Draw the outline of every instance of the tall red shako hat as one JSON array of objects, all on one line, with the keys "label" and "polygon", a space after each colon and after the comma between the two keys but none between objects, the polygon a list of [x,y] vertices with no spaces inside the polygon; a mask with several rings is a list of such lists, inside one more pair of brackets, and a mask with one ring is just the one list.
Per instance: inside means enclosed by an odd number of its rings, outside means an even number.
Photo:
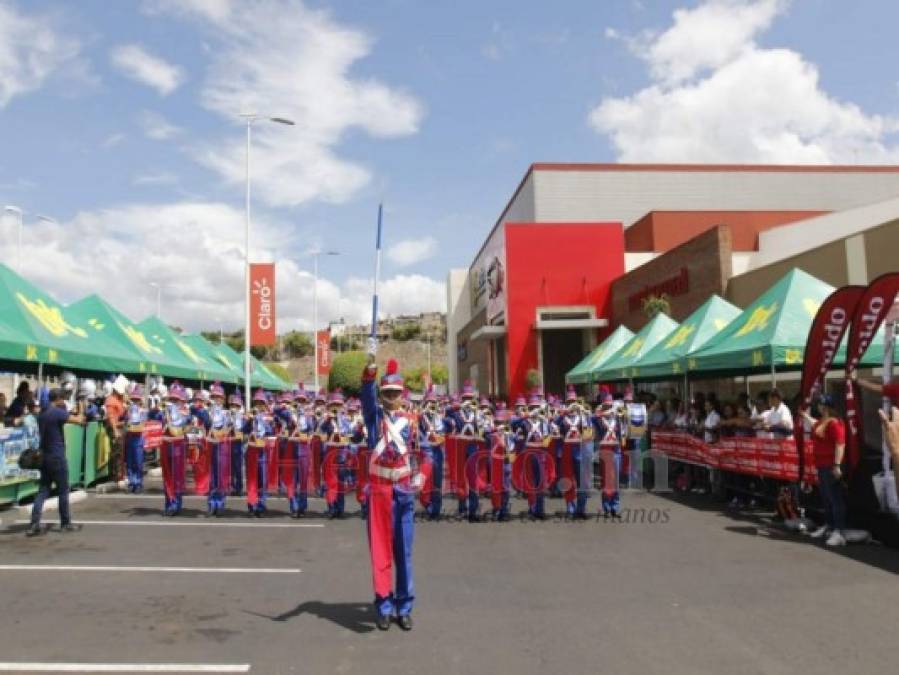
[{"label": "tall red shako hat", "polygon": [[387,361],[385,373],[380,380],[380,390],[394,390],[402,392],[405,388],[403,379],[399,372],[399,367],[398,363],[394,358]]}]

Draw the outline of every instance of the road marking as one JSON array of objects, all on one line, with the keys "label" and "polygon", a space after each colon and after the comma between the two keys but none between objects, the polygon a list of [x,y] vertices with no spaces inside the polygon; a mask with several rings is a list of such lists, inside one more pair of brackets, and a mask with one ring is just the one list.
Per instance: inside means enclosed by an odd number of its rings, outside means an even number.
[{"label": "road marking", "polygon": [[250,672],[250,664],[127,664],[105,663],[28,663],[0,662],[0,671],[27,672],[70,672],[89,673],[112,672],[167,672],[190,673],[245,673]]},{"label": "road marking", "polygon": [[[187,527],[214,527],[259,528],[324,528],[326,524],[318,523],[268,523],[259,521],[238,523],[195,521],[139,521],[117,520],[78,520],[76,524],[81,525],[118,526]],[[28,524],[31,520],[15,520],[16,524]]]},{"label": "road marking", "polygon": [[274,574],[296,574],[302,571],[298,568],[225,568],[191,567],[134,566],[120,565],[37,565],[15,564],[0,564],[0,571],[79,571],[102,572],[162,572],[185,573]]}]

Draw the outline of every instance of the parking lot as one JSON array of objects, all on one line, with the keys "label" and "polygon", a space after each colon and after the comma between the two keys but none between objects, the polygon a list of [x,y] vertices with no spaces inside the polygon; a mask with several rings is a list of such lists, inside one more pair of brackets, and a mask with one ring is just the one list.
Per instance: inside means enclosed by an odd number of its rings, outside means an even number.
[{"label": "parking lot", "polygon": [[206,519],[201,499],[189,499],[183,518],[162,519],[160,496],[96,495],[74,505],[75,519],[84,524],[83,531],[68,535],[53,529],[34,540],[24,537],[25,515],[13,510],[0,511],[0,600],[4,618],[0,639],[2,669],[43,668],[55,673],[67,664],[83,673],[126,664],[135,672],[372,673],[771,673],[893,673],[899,652],[894,637],[899,626],[899,557],[894,549],[860,545],[836,552],[767,525],[763,518],[727,515],[703,498],[625,492],[623,522],[514,521],[509,523],[420,522],[415,544],[417,602],[413,632],[374,630],[369,565],[364,525],[355,513],[338,522],[312,515],[298,522],[286,518],[286,502],[276,499],[268,518],[246,518],[237,499],[224,519]]}]

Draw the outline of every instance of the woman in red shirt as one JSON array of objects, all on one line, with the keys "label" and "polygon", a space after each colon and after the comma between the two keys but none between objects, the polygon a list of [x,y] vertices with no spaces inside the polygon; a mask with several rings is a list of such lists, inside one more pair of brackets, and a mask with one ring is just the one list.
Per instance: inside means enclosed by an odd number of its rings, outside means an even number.
[{"label": "woman in red shirt", "polygon": [[816,419],[804,411],[803,415],[812,425],[811,437],[813,446],[815,463],[818,475],[818,485],[823,505],[826,523],[810,535],[815,538],[820,538],[830,533],[826,542],[827,546],[841,546],[846,544],[843,532],[846,527],[846,509],[841,482],[842,476],[841,464],[844,458],[845,448],[845,428],[841,419],[836,416],[833,397],[825,394],[821,398],[819,406],[821,414],[820,419]]}]

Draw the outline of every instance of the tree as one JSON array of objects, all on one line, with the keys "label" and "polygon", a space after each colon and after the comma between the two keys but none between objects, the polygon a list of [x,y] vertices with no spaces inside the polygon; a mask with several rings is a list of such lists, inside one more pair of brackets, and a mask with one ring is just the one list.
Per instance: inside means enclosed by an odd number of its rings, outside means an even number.
[{"label": "tree", "polygon": [[667,294],[663,293],[659,295],[650,295],[643,299],[642,304],[642,309],[649,319],[654,318],[657,314],[662,313],[670,315],[671,311],[670,297]]},{"label": "tree", "polygon": [[335,355],[332,360],[331,368],[328,380],[328,388],[332,391],[340,387],[346,395],[358,395],[361,389],[361,377],[368,360],[367,355],[362,351],[351,351]]},{"label": "tree", "polygon": [[397,326],[391,331],[391,338],[396,341],[407,341],[419,337],[421,330],[420,324],[406,324]]},{"label": "tree", "polygon": [[432,366],[431,373],[432,381],[434,384],[445,385],[448,381],[448,370],[447,366],[440,364],[436,364]]},{"label": "tree", "polygon": [[528,390],[532,390],[540,388],[542,384],[542,380],[539,370],[532,368],[527,371],[525,381]]},{"label": "tree", "polygon": [[293,358],[301,358],[314,352],[314,344],[310,334],[297,331],[291,331],[282,337],[284,348],[287,352],[288,357]]}]

